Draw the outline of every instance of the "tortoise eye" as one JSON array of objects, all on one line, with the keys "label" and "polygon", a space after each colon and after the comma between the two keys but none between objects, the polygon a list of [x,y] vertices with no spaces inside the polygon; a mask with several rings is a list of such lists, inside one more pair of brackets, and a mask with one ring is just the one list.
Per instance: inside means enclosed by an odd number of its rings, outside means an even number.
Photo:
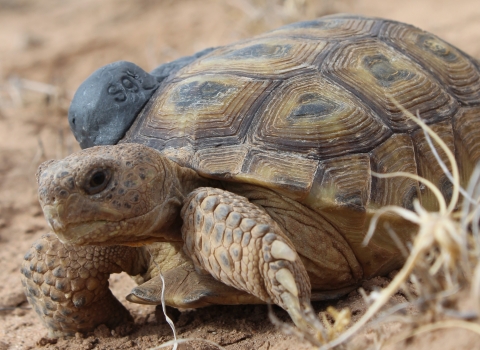
[{"label": "tortoise eye", "polygon": [[93,172],[91,176],[88,177],[86,183],[84,187],[85,191],[90,195],[96,194],[104,190],[107,186],[110,181],[111,177],[111,171],[108,169],[100,169],[102,170],[97,170]]}]

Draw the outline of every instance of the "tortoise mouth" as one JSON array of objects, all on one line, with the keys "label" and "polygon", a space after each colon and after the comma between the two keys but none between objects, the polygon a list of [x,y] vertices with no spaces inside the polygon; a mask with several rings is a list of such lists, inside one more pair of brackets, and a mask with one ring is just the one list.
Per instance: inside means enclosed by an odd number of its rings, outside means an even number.
[{"label": "tortoise mouth", "polygon": [[106,242],[119,232],[113,231],[106,233],[105,227],[110,223],[106,221],[89,221],[91,222],[76,223],[64,225],[62,228],[53,226],[52,229],[62,243],[77,245],[89,245],[94,244],[99,245]]},{"label": "tortoise mouth", "polygon": [[129,234],[125,227],[125,222],[121,221],[117,222],[104,221],[90,221],[77,223],[73,223],[65,225],[52,225],[50,221],[56,221],[53,219],[47,219],[52,227],[52,229],[62,243],[74,245],[123,245],[135,247],[144,246],[155,242],[172,241],[169,239],[162,239],[162,237],[151,237],[135,234]]}]

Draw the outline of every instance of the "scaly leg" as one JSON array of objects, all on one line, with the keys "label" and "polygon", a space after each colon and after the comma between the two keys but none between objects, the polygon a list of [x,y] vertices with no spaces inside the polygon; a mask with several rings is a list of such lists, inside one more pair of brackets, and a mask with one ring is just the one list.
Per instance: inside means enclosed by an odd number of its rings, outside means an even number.
[{"label": "scaly leg", "polygon": [[[217,305],[258,304],[263,302],[254,296],[224,284],[216,280],[210,275],[203,275],[196,272],[193,268],[191,269],[180,266],[172,269],[164,273],[165,288],[164,293],[165,304],[177,308],[189,309],[194,308],[199,308],[211,305]],[[163,283],[159,274],[148,281],[134,288],[127,297],[129,301],[140,304],[161,305],[162,287]]]},{"label": "scaly leg", "polygon": [[111,273],[117,273],[125,271],[133,276],[143,272],[147,267],[139,248],[120,246],[77,246],[62,244],[54,234],[47,234],[34,243],[25,256],[21,269],[22,275],[22,283],[29,301],[49,331],[49,336],[53,337],[70,336],[78,332],[86,332],[95,329],[98,325],[103,324],[112,327],[132,319],[129,313],[121,303],[114,297],[109,288],[108,278]]},{"label": "scaly leg", "polygon": [[[151,270],[144,276],[149,280],[134,288],[127,297],[129,301],[142,304],[159,305],[162,301],[162,294],[163,280],[165,284],[163,292],[166,305],[178,308],[189,309],[221,304],[231,305],[242,304],[256,304],[264,302],[252,295],[221,283],[208,274],[198,274],[193,263],[183,250],[183,242],[162,242],[149,245],[149,250],[154,260],[150,265]],[[162,271],[163,279],[159,274],[159,270]]]},{"label": "scaly leg", "polygon": [[186,200],[181,214],[184,222],[182,232],[186,252],[192,259],[196,267],[211,274],[214,278],[228,285],[247,292],[266,302],[275,303],[287,311],[296,325],[302,328],[308,327],[303,316],[304,311],[311,309],[310,298],[311,288],[307,273],[293,245],[276,222],[264,211],[250,202],[244,197],[217,188],[200,188],[190,194]]}]

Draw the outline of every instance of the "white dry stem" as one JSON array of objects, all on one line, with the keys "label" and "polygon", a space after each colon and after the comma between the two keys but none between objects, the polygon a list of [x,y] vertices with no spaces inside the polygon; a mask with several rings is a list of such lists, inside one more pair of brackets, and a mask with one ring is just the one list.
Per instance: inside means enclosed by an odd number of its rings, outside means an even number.
[{"label": "white dry stem", "polygon": [[160,267],[154,259],[152,254],[149,248],[147,246],[147,250],[152,258],[152,260],[159,272],[159,275],[162,281],[162,285],[161,300],[162,310],[166,320],[173,332],[174,339],[166,342],[160,345],[150,349],[151,350],[159,349],[164,348],[169,346],[173,346],[171,350],[177,350],[179,344],[194,341],[204,342],[205,343],[216,346],[219,350],[226,350],[225,348],[214,342],[209,340],[197,338],[189,338],[177,339],[176,330],[175,326],[173,322],[166,312],[166,306],[164,294],[165,292],[165,282],[164,277],[161,271]]},{"label": "white dry stem", "polygon": [[10,97],[13,102],[15,106],[22,106],[24,102],[23,95],[23,91],[27,90],[36,92],[48,96],[52,96],[57,99],[60,94],[60,89],[53,85],[20,78],[16,77],[13,77],[8,80],[9,86],[8,84],[9,89]]},{"label": "white dry stem", "polygon": [[178,344],[176,333],[176,330],[173,322],[169,317],[166,312],[166,307],[164,295],[165,289],[165,281],[162,273],[159,270],[159,274],[161,278],[162,282],[161,303],[163,312],[166,320],[172,330],[174,338],[174,341],[173,350],[177,350]]},{"label": "white dry stem", "polygon": [[[424,134],[424,135],[431,150],[435,157],[443,172],[447,177],[450,181],[451,183],[455,185],[455,181],[454,178],[441,158],[436,149],[428,133],[423,130]],[[459,186],[459,190],[462,195],[464,198],[464,200],[467,200],[476,205],[476,201],[472,198],[470,197],[469,192],[464,190],[461,186]],[[419,115],[417,111],[417,117],[420,121],[421,120]]]},{"label": "white dry stem", "polygon": [[387,221],[385,224],[385,228],[386,228],[389,235],[397,247],[399,248],[400,252],[405,259],[407,259],[409,254],[407,248],[400,238],[391,227]]},{"label": "white dry stem", "polygon": [[[443,267],[446,272],[447,283],[452,287],[453,283],[449,271],[455,271],[458,260],[468,256],[466,234],[458,233],[462,231],[459,223],[453,220],[453,213],[459,199],[460,188],[459,171],[453,154],[439,136],[435,133],[421,120],[413,115],[395,101],[391,99],[396,106],[406,115],[417,123],[423,130],[435,156],[443,169],[447,168],[433,146],[429,136],[442,148],[450,163],[452,171],[449,177],[453,184],[452,196],[448,206],[441,192],[431,182],[413,174],[400,172],[388,174],[373,173],[373,175],[383,178],[388,178],[398,176],[404,176],[421,182],[431,190],[439,204],[439,211],[434,213],[427,212],[418,201],[414,201],[414,212],[398,206],[387,206],[380,209],[373,215],[364,243],[370,240],[376,227],[379,217],[388,212],[394,213],[413,223],[419,225],[419,230],[414,240],[411,252],[402,268],[387,287],[375,295],[375,299],[360,320],[334,340],[319,349],[329,349],[340,345],[353,336],[370,321],[411,276],[415,267],[431,250],[434,245],[438,246],[439,254],[429,270],[430,274],[435,275]],[[469,323],[466,327],[473,327]],[[468,264],[463,265],[468,268]]]},{"label": "white dry stem", "polygon": [[[359,321],[333,341],[321,348],[322,349],[328,349],[339,345],[358,332],[372,317],[378,313],[378,312],[398,290],[407,279],[412,272],[418,259],[430,248],[433,242],[429,239],[424,239],[425,231],[421,236],[421,232],[419,232],[415,240],[413,249],[403,268],[399,272],[387,287],[377,294],[376,300],[371,305],[365,314],[361,317]],[[392,208],[393,210],[397,208]]]},{"label": "white dry stem", "polygon": [[[152,260],[156,266],[158,270],[162,283],[161,300],[162,310],[166,320],[172,330],[174,338],[173,342],[173,346],[172,350],[177,350],[178,345],[178,341],[177,339],[175,326],[173,322],[169,317],[166,312],[166,306],[164,294],[165,290],[165,282],[164,277],[159,266],[156,262],[149,248],[147,246],[147,250],[152,258]],[[162,347],[164,346],[159,346]]]},{"label": "white dry stem", "polygon": [[[466,231],[470,226],[474,241],[475,257],[477,262],[473,272],[471,284],[471,292],[474,301],[477,314],[480,314],[480,262],[479,264],[480,256],[480,235],[479,231],[480,215],[480,205],[474,206],[464,201],[462,213],[462,219],[461,221],[462,229]],[[467,189],[473,198],[479,198],[476,202],[478,203],[480,196],[480,162],[474,169]]]},{"label": "white dry stem", "polygon": [[10,96],[11,101],[12,101],[14,106],[18,107],[19,106],[23,106],[23,97],[21,89],[15,84],[11,81],[9,81],[8,88],[8,92]]},{"label": "white dry stem", "polygon": [[196,338],[182,338],[184,339],[172,340],[164,343],[160,345],[153,348],[148,349],[150,350],[154,350],[164,348],[172,345],[176,346],[178,344],[186,343],[190,342],[195,341],[206,343],[214,346],[221,350],[225,350],[227,349],[214,342],[206,339]]},{"label": "white dry stem", "polygon": [[[440,210],[438,211],[442,214],[451,214],[455,208],[459,198],[460,184],[460,179],[458,166],[456,162],[454,154],[452,152],[441,138],[426,124],[422,120],[417,118],[409,112],[395,100],[393,100],[394,104],[401,110],[406,114],[406,116],[412,119],[420,126],[421,126],[425,134],[431,136],[444,151],[449,161],[452,168],[452,177],[453,189],[452,196],[446,213]],[[445,203],[443,196],[436,196],[439,203]],[[442,166],[446,168],[444,163],[439,156],[437,159]],[[433,152],[438,156],[438,154],[432,144],[432,149],[436,151]]]},{"label": "white dry stem", "polygon": [[480,293],[480,264],[477,264],[477,265],[474,270],[472,281],[471,290],[472,295],[474,296],[473,299],[475,304],[475,308],[477,312],[477,314],[480,314],[480,299],[479,301]]},{"label": "white dry stem", "polygon": [[479,227],[478,223],[480,222],[480,208],[479,204],[480,196],[480,162],[474,169],[470,178],[469,184],[467,188],[467,192],[471,195],[469,197],[473,199],[473,203],[469,200],[464,199],[463,206],[462,205],[461,223],[462,231],[467,232],[469,227],[471,226],[472,233],[475,240],[476,255],[480,258],[480,238]]}]

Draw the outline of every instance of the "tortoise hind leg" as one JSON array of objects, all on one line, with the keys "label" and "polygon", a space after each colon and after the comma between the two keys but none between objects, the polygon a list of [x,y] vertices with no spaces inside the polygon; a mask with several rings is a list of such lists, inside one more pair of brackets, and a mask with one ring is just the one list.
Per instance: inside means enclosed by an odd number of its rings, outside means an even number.
[{"label": "tortoise hind leg", "polygon": [[[165,283],[164,298],[166,305],[178,308],[198,308],[213,305],[257,304],[263,302],[254,296],[224,284],[216,280],[209,274],[200,274],[196,272],[191,262],[188,266],[179,266],[166,271],[163,275]],[[157,305],[161,304],[162,287],[163,283],[159,274],[148,281],[134,288],[126,299],[134,303]]]},{"label": "tortoise hind leg", "polygon": [[307,273],[293,245],[273,219],[264,211],[250,202],[245,198],[223,190],[212,188],[200,188],[190,194],[184,204],[181,215],[183,219],[182,235],[185,243],[184,249],[191,258],[197,268],[208,272],[216,279],[228,285],[251,294],[266,302],[274,303],[285,309],[290,315],[295,324],[301,328],[308,328],[303,312],[311,309],[310,302],[311,287]]},{"label": "tortoise hind leg", "polygon": [[108,280],[110,273],[118,273],[124,271],[134,275],[138,274],[146,267],[139,255],[137,248],[120,246],[74,246],[61,243],[55,235],[47,234],[34,243],[25,256],[21,269],[23,286],[28,299],[42,321],[49,331],[49,336],[54,338],[73,335],[77,332],[89,332],[101,324],[113,327],[132,319],[129,313],[125,308],[113,295],[108,286]]}]

